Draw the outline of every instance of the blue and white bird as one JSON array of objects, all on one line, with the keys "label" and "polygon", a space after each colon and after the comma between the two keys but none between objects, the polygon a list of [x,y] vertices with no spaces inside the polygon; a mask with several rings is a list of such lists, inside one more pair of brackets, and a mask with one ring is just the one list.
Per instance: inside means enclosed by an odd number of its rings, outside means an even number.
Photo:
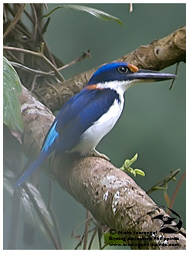
[{"label": "blue and white bird", "polygon": [[161,81],[175,78],[175,75],[166,73],[161,73],[156,71],[144,70],[139,69],[134,65],[122,62],[114,62],[100,67],[93,75],[86,86],[77,94],[69,99],[60,110],[50,128],[46,136],[43,146],[39,155],[37,158],[29,167],[15,184],[15,188],[21,185],[43,162],[52,152],[62,153],[75,152],[79,153],[82,156],[92,151],[96,155],[101,156],[101,154],[94,149],[101,140],[114,126],[118,120],[122,112],[124,105],[124,94],[127,89],[137,83],[144,82]]}]

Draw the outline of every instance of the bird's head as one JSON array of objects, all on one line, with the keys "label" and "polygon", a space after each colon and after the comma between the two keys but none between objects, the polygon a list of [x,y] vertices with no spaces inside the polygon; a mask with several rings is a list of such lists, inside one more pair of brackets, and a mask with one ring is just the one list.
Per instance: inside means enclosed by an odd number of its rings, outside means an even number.
[{"label": "bird's head", "polygon": [[139,68],[131,64],[123,62],[113,62],[115,63],[111,63],[104,65],[97,70],[93,75],[89,81],[86,87],[86,89],[101,89],[108,88],[117,90],[119,89],[123,92],[127,90],[128,88],[137,83],[147,82],[162,81],[170,79],[175,79],[176,75],[173,74],[163,73],[156,71],[139,69]]}]

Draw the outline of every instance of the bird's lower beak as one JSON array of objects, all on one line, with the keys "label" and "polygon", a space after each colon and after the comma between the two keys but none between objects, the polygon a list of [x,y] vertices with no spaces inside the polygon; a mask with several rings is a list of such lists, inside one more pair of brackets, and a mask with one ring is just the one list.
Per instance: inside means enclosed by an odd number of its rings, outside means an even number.
[{"label": "bird's lower beak", "polygon": [[131,75],[131,79],[135,81],[135,80],[138,81],[138,80],[142,82],[142,81],[147,82],[162,81],[171,79],[175,79],[176,77],[177,76],[173,74],[158,72],[159,71],[146,70],[140,69],[137,71],[132,73]]}]

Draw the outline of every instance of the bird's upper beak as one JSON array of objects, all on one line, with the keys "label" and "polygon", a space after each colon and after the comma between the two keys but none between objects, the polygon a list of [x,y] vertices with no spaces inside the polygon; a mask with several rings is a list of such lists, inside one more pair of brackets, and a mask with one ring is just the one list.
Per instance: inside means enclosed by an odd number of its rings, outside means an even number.
[{"label": "bird's upper beak", "polygon": [[132,74],[133,80],[137,80],[142,81],[142,80],[151,82],[152,81],[162,81],[170,79],[175,79],[176,77],[176,75],[172,74],[159,72],[157,71],[146,70],[138,69],[140,70]]},{"label": "bird's upper beak", "polygon": [[176,75],[172,74],[159,72],[157,71],[147,70],[139,69],[135,66],[131,64],[129,64],[129,67],[132,73],[130,75],[130,79],[138,82],[138,81],[140,82],[144,81],[145,82],[164,81],[164,80],[175,79],[176,77]]}]

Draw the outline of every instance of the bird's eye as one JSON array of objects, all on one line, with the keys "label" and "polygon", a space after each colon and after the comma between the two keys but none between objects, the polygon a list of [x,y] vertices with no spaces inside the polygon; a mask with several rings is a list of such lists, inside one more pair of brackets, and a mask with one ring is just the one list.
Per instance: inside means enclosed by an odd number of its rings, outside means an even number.
[{"label": "bird's eye", "polygon": [[118,69],[119,72],[122,73],[127,73],[128,71],[128,70],[127,66],[119,66]]}]

